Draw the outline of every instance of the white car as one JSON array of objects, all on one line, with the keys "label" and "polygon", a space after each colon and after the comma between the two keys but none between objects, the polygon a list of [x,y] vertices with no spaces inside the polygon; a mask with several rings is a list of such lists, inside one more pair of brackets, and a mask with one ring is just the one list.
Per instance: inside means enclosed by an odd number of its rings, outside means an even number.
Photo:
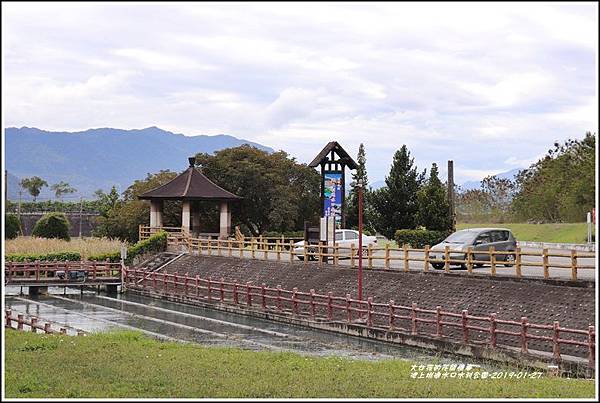
[{"label": "white car", "polygon": [[[358,252],[359,231],[348,229],[339,229],[335,231],[335,242],[338,246],[348,248],[349,249],[353,243],[357,254]],[[366,255],[369,244],[370,245],[377,246],[377,238],[374,236],[368,236],[363,233],[362,238],[363,255]],[[295,242],[294,252],[299,260],[304,260],[304,241]],[[317,253],[317,248],[313,246],[307,246],[307,253]],[[342,250],[339,254],[349,256],[350,252],[349,250]],[[315,260],[316,256],[309,256],[309,260]],[[333,246],[333,240],[328,243]]]}]

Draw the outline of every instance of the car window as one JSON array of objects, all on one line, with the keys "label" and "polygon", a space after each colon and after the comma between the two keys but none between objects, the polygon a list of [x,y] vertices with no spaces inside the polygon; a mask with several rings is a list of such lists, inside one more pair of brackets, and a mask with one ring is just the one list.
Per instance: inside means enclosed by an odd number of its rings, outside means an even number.
[{"label": "car window", "polygon": [[354,240],[358,239],[358,236],[355,232],[351,231],[345,231],[345,239],[348,240]]},{"label": "car window", "polygon": [[343,233],[341,232],[336,232],[335,235],[335,240],[338,241],[343,239]]},{"label": "car window", "polygon": [[464,243],[468,243],[472,242],[474,237],[476,233],[466,230],[462,230],[454,233],[449,236],[445,239],[445,242],[450,243],[455,243],[459,244]]},{"label": "car window", "polygon": [[492,242],[504,242],[508,240],[508,231],[492,231]]},{"label": "car window", "polygon": [[486,232],[481,234],[477,237],[476,242],[483,243],[490,243],[491,241],[491,237],[490,232]]}]

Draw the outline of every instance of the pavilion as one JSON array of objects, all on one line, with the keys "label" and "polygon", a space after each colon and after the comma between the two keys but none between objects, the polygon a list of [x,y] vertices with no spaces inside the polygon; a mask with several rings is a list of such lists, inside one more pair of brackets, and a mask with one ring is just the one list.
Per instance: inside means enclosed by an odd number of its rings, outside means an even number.
[{"label": "pavilion", "polygon": [[189,157],[189,167],[183,172],[169,182],[163,185],[139,195],[138,198],[142,200],[150,200],[151,207],[150,212],[150,228],[163,227],[163,205],[165,200],[177,200],[182,201],[182,231],[196,234],[200,233],[200,222],[199,201],[212,201],[220,204],[220,225],[219,238],[226,239],[231,231],[231,211],[229,203],[242,200],[242,198],[220,187],[211,181],[199,170],[194,167],[196,157]]}]

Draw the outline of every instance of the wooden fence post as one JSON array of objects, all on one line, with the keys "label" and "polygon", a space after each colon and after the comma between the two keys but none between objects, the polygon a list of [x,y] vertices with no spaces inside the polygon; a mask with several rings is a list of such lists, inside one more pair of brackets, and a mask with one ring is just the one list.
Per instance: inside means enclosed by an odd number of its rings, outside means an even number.
[{"label": "wooden fence post", "polygon": [[472,274],[473,270],[473,249],[470,245],[467,250],[467,271],[469,275]]},{"label": "wooden fence post", "polygon": [[549,263],[548,250],[549,249],[545,248],[543,250],[543,267],[544,279],[548,279],[549,277]]},{"label": "wooden fence post", "polygon": [[229,239],[227,240],[228,250],[228,256],[231,257],[233,252],[232,249],[233,248],[232,241],[233,240]]},{"label": "wooden fence post", "polygon": [[412,335],[416,335],[418,330],[417,327],[417,305],[416,303],[412,303],[411,308],[411,333]]},{"label": "wooden fence post", "polygon": [[303,258],[304,264],[306,264],[308,260],[307,247],[307,242],[308,241],[304,240],[303,247],[303,252],[304,260]]},{"label": "wooden fence post", "polygon": [[553,334],[552,338],[553,346],[553,357],[556,362],[560,361],[561,357],[560,357],[559,328],[559,323],[558,321],[554,321],[553,326]]},{"label": "wooden fence post", "polygon": [[526,353],[528,352],[528,338],[527,333],[528,325],[528,321],[527,317],[522,317],[521,320],[521,352],[525,354]]},{"label": "wooden fence post", "polygon": [[276,246],[276,251],[277,261],[280,262],[281,260],[280,240],[278,239],[277,238],[275,248]]},{"label": "wooden fence post", "polygon": [[334,243],[334,264],[336,267],[339,263],[339,245],[336,241],[336,243]]},{"label": "wooden fence post", "polygon": [[449,246],[446,245],[444,251],[444,271],[447,273],[449,273]]},{"label": "wooden fence post", "polygon": [[351,265],[350,263],[351,268],[354,268],[355,264],[355,250],[354,243],[352,243],[351,246],[351,256],[350,254]]},{"label": "wooden fence post", "polygon": [[262,241],[262,245],[261,245],[263,249],[264,255],[264,257],[263,255],[264,260],[268,260],[268,240],[264,238],[263,239],[261,235]]},{"label": "wooden fence post", "polygon": [[492,347],[496,347],[497,341],[497,335],[496,331],[497,327],[496,318],[497,314],[495,313],[491,313],[490,316],[490,344]]},{"label": "wooden fence post", "polygon": [[468,320],[468,310],[462,310],[462,320],[463,338],[463,342],[467,345],[469,341]]},{"label": "wooden fence post", "polygon": [[368,258],[368,268],[371,269],[373,268],[373,255],[372,244],[369,244],[367,248]]},{"label": "wooden fence post", "polygon": [[239,257],[242,258],[243,258],[243,253],[245,246],[245,237],[244,237],[238,242],[239,252]]},{"label": "wooden fence post", "polygon": [[441,306],[436,306],[436,335],[437,337],[441,337],[443,335],[442,326],[442,321]]},{"label": "wooden fence post", "polygon": [[294,252],[294,244],[292,240],[290,240],[289,251],[289,260],[291,264],[293,262]]},{"label": "wooden fence post", "polygon": [[404,272],[408,272],[409,270],[409,255],[408,246],[405,242],[403,245],[403,253],[404,269],[403,267]]},{"label": "wooden fence post", "polygon": [[496,258],[496,251],[494,246],[490,246],[492,247],[489,247],[489,253],[491,265],[491,269],[490,273],[492,277],[496,276],[496,268],[497,263]]},{"label": "wooden fence post", "polygon": [[429,264],[430,246],[428,245],[426,245],[424,251],[424,272],[428,272],[429,270]]},{"label": "wooden fence post", "polygon": [[389,243],[386,243],[385,248],[385,260],[384,265],[385,269],[390,269],[390,248]]},{"label": "wooden fence post", "polygon": [[575,250],[571,250],[571,279],[572,281],[576,281],[577,279],[577,255]]},{"label": "wooden fence post", "polygon": [[256,259],[255,252],[255,238],[253,237],[252,236],[250,244],[251,248],[251,257],[252,259]]},{"label": "wooden fence post", "polygon": [[522,263],[521,248],[517,246],[515,256],[515,267],[517,279],[522,277]]}]

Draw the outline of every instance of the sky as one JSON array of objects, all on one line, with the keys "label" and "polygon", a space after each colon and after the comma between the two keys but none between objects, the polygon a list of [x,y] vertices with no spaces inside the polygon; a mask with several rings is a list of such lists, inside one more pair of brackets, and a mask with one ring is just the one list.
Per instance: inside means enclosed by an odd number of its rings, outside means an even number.
[{"label": "sky", "polygon": [[327,142],[336,140],[354,157],[361,142],[365,144],[369,181],[383,180],[389,171],[394,152],[406,143],[420,171],[436,162],[445,176],[447,160],[454,160],[456,184],[517,168],[525,168],[547,152],[555,141],[583,137],[586,131],[598,132],[597,69],[598,43],[598,5],[594,3],[254,3],[74,3],[14,3],[2,3],[3,126],[29,126],[47,130],[76,131],[100,127],[131,129],[155,126],[185,135],[228,134],[284,150],[301,162],[309,163]]}]

